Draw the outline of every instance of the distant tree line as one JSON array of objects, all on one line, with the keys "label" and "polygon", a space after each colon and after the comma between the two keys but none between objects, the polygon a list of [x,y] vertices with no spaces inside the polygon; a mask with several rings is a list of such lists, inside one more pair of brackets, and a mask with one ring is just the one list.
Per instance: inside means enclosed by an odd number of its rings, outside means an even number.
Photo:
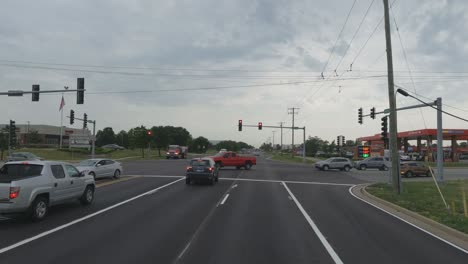
[{"label": "distant tree line", "polygon": [[[96,145],[99,147],[109,144],[117,144],[126,148],[142,150],[142,155],[144,155],[144,149],[149,147],[158,149],[159,156],[161,154],[161,150],[165,152],[165,151],[169,145],[175,145],[188,146],[190,152],[197,153],[204,153],[209,149],[214,149],[219,150],[223,148],[234,151],[238,151],[244,148],[253,148],[252,146],[244,142],[239,142],[228,140],[219,142],[214,147],[207,138],[201,136],[193,139],[192,136],[184,127],[162,126],[154,126],[150,128],[143,126],[138,126],[127,131],[122,130],[116,134],[110,126],[96,132]],[[151,131],[150,135],[147,131]]]}]

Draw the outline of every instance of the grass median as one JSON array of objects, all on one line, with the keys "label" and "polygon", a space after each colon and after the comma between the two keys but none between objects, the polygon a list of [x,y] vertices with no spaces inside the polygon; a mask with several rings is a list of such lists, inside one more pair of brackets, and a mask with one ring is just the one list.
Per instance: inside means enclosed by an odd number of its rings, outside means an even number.
[{"label": "grass median", "polygon": [[[431,219],[450,227],[468,234],[468,218],[464,214],[463,192],[468,195],[468,180],[459,180],[455,181],[448,181],[440,186],[441,191],[450,208],[448,211],[445,206],[437,189],[434,182],[403,182],[402,191],[400,195],[395,194],[390,185],[382,183],[374,184],[365,188],[369,193],[380,198],[405,208]],[[465,203],[468,203],[466,197],[465,196]]]},{"label": "grass median", "polygon": [[[282,154],[284,155],[278,154],[273,154],[271,157],[272,160],[288,162],[297,163],[304,163],[302,156],[296,156],[292,157],[291,154],[287,153],[289,154]],[[309,164],[313,165],[318,160],[313,159],[309,157],[306,157],[305,164]]]}]

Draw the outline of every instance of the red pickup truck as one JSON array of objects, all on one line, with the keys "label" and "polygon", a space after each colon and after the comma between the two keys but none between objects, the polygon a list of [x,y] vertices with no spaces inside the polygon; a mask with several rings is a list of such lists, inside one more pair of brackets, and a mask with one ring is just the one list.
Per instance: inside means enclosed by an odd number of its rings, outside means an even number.
[{"label": "red pickup truck", "polygon": [[211,158],[215,161],[216,165],[220,167],[235,167],[239,170],[242,166],[243,167],[247,170],[251,169],[252,165],[256,165],[256,159],[255,157],[245,156],[241,156],[234,152],[221,152]]}]

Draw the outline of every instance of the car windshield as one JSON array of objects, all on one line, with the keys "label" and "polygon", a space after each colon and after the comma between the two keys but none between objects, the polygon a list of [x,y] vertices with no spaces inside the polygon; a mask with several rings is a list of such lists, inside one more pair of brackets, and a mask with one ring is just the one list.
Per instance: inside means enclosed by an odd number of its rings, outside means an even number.
[{"label": "car windshield", "polygon": [[[403,210],[379,207],[384,200],[468,235],[468,187],[468,0],[325,0],[5,0],[0,2],[0,143],[0,168],[6,164],[34,163],[43,165],[41,176],[0,185],[0,264],[63,263],[136,264],[159,263],[288,263],[468,263],[468,239],[426,226],[405,223]],[[36,224],[14,220],[16,212],[29,218],[40,212],[50,218]],[[399,162],[422,162],[426,165],[403,165]]]},{"label": "car windshield", "polygon": [[33,176],[40,176],[43,168],[43,165],[30,164],[8,164],[3,166],[0,170],[0,182],[8,181],[13,180],[17,180]]},{"label": "car windshield", "polygon": [[94,165],[99,161],[95,160],[84,160],[79,162],[79,166],[92,166]]},{"label": "car windshield", "polygon": [[192,160],[190,163],[191,166],[210,166],[210,164],[209,160]]}]

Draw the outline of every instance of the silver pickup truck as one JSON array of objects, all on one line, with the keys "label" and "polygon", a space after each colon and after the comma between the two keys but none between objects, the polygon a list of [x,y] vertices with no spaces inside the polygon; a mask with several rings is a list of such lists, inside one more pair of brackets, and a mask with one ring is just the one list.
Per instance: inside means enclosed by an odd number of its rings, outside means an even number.
[{"label": "silver pickup truck", "polygon": [[23,213],[28,213],[33,221],[41,221],[47,214],[50,206],[78,199],[84,206],[92,203],[94,199],[95,182],[92,176],[82,174],[72,165],[68,163],[56,161],[17,161],[15,162],[6,162],[0,169],[0,215]]}]

